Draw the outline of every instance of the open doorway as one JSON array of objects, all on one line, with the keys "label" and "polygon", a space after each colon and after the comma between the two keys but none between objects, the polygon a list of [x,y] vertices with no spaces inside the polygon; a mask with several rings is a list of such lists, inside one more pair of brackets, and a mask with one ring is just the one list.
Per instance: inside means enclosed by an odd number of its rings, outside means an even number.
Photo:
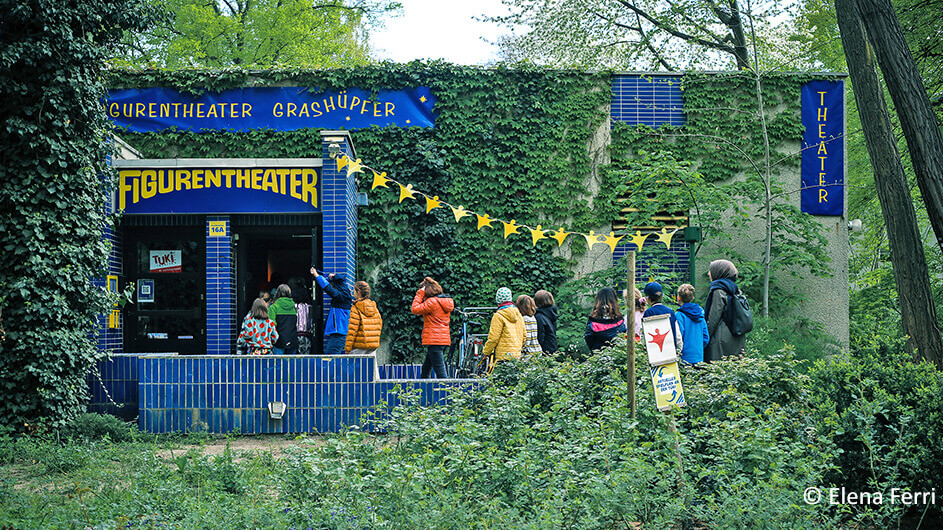
[{"label": "open doorway", "polygon": [[253,227],[239,227],[236,249],[237,327],[241,326],[242,320],[249,311],[254,300],[265,290],[274,294],[274,290],[281,284],[303,285],[313,302],[314,327],[313,334],[317,346],[321,321],[319,289],[313,288],[313,279],[309,273],[312,263],[319,266],[320,260],[318,249],[320,245],[317,228],[292,226],[282,227]]}]

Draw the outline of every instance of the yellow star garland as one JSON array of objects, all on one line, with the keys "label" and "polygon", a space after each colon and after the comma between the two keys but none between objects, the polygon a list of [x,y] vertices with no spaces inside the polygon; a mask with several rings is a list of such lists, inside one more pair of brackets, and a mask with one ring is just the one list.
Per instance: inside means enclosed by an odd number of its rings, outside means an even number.
[{"label": "yellow star garland", "polygon": [[588,249],[591,249],[598,241],[599,235],[595,234],[591,229],[589,235],[581,234],[586,240]]},{"label": "yellow star garland", "polygon": [[438,196],[435,196],[431,198],[429,196],[425,196],[426,200],[426,212],[427,214],[433,209],[440,207],[441,203]]},{"label": "yellow star garland", "polygon": [[554,231],[552,238],[558,240],[558,246],[562,246],[563,242],[569,234],[569,233],[563,231],[563,226]]},{"label": "yellow star garland", "polygon": [[350,161],[348,158],[347,172],[347,176],[350,177],[354,173],[363,172],[362,167],[362,160],[358,159],[355,161]]},{"label": "yellow star garland", "polygon": [[337,171],[341,171],[350,162],[349,158],[345,155],[344,155],[337,159]]},{"label": "yellow star garland", "polygon": [[611,252],[614,252],[616,247],[620,240],[625,236],[614,237],[614,232],[610,232],[608,236],[605,236],[605,243],[611,248]]},{"label": "yellow star garland", "polygon": [[669,233],[667,232],[667,228],[663,227],[661,231],[657,236],[657,239],[665,244],[666,248],[670,248],[671,241],[673,236],[680,228],[677,228],[673,231]]},{"label": "yellow star garland", "polygon": [[650,234],[641,235],[641,231],[636,231],[635,235],[631,236],[630,237],[631,242],[637,246],[637,250],[640,251],[645,240]]},{"label": "yellow star garland", "polygon": [[378,187],[388,187],[387,183],[391,180],[386,178],[386,172],[381,173],[379,174],[373,171],[373,181],[372,185],[371,190],[375,189]]},{"label": "yellow star garland", "polygon": [[475,213],[478,221],[477,228],[479,231],[484,226],[491,227],[491,223],[493,220],[486,214],[483,216]]},{"label": "yellow star garland", "polygon": [[401,183],[400,186],[400,195],[399,200],[400,204],[405,198],[410,198],[415,199],[415,193],[413,189],[412,184],[410,184],[404,187]]},{"label": "yellow star garland", "polygon": [[532,237],[533,245],[535,247],[538,241],[547,237],[542,229],[542,225],[537,225],[536,229],[530,229]]},{"label": "yellow star garland", "polygon": [[451,206],[451,210],[455,218],[457,223],[461,218],[472,215],[464,209],[464,206],[460,206],[457,208]]},{"label": "yellow star garland", "polygon": [[510,234],[514,233],[518,233],[518,228],[520,228],[520,225],[517,225],[515,220],[513,218],[509,223],[501,221],[504,227],[504,239],[507,239]]}]

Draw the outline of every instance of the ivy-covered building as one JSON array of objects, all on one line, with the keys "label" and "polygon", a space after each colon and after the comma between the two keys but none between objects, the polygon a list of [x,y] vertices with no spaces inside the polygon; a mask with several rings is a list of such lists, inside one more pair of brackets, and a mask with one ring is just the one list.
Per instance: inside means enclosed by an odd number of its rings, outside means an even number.
[{"label": "ivy-covered building", "polygon": [[[740,264],[745,291],[759,303],[767,220],[765,178],[770,180],[771,313],[779,315],[801,314],[847,344],[847,223],[844,216],[842,77],[834,75],[775,75],[762,78],[764,120],[760,120],[755,78],[737,73],[671,75],[635,73],[606,74],[536,69],[489,69],[436,65],[396,65],[336,71],[114,72],[106,112],[124,130],[118,135],[150,162],[121,161],[114,207],[125,212],[115,237],[113,271],[120,283],[135,281],[138,297],[106,336],[106,347],[124,351],[232,352],[237,323],[260,286],[304,274],[311,261],[329,271],[372,280],[391,331],[383,339],[391,351],[416,351],[418,329],[406,307],[417,277],[431,275],[441,279],[462,306],[486,304],[497,287],[508,284],[515,293],[557,287],[565,280],[610,267],[629,250],[638,250],[638,281],[656,278],[673,290],[684,281],[706,288],[706,263],[722,256]],[[666,152],[731,202],[712,202],[693,192],[685,202],[685,178],[665,178],[641,191],[628,182],[656,169],[652,154]],[[162,251],[185,260],[187,246],[200,249],[181,271],[167,274],[148,261]],[[332,142],[368,169],[352,173],[338,167],[328,150]],[[496,221],[479,228],[475,215],[459,218],[445,206],[428,211],[423,195]],[[386,174],[395,184],[373,188],[373,172]],[[396,184],[409,185],[417,194],[402,200]],[[538,226],[545,240],[532,237]],[[658,203],[665,194],[675,203]]]}]

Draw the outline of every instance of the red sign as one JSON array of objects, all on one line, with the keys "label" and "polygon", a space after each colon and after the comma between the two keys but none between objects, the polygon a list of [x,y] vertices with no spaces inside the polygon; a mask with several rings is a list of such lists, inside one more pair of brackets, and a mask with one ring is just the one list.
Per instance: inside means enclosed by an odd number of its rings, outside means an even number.
[{"label": "red sign", "polygon": [[167,251],[150,251],[150,256],[149,269],[151,273],[178,273],[182,272],[182,251],[178,250],[169,250]]}]

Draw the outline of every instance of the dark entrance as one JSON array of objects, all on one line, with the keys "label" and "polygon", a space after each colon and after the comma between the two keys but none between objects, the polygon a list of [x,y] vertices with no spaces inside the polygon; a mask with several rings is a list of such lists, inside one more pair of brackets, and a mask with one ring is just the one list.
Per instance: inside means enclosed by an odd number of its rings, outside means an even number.
[{"label": "dark entrance", "polygon": [[148,294],[125,307],[125,350],[138,353],[161,352],[176,352],[182,354],[201,354],[206,352],[206,290],[205,269],[206,265],[205,234],[201,226],[173,226],[153,227],[127,226],[124,230],[124,261],[127,281],[135,283],[140,289],[143,285]]},{"label": "dark entrance", "polygon": [[236,250],[237,321],[236,326],[237,331],[255,299],[260,296],[260,291],[272,291],[280,284],[303,285],[312,299],[314,326],[312,333],[314,340],[313,352],[321,351],[321,305],[320,290],[314,286],[309,270],[312,264],[321,268],[319,217],[316,224],[312,227],[313,216],[287,216],[298,225],[290,226],[259,226],[257,216],[232,216],[232,227]]}]

